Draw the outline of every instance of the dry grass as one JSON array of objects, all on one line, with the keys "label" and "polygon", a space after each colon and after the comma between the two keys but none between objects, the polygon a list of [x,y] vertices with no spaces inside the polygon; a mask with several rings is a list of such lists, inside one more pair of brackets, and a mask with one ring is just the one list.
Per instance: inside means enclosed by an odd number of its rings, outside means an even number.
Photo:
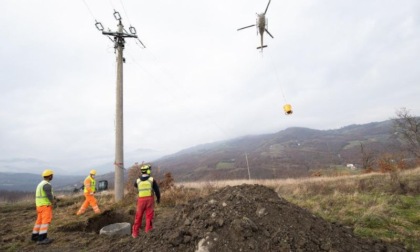
[{"label": "dry grass", "polygon": [[14,203],[26,201],[34,201],[34,193],[30,192],[11,191],[1,190],[0,191],[0,205],[3,204],[10,203]]},{"label": "dry grass", "polygon": [[393,185],[394,182],[406,183],[411,191],[417,192],[416,184],[415,177],[420,178],[420,166],[419,168],[402,171],[398,173],[397,181],[391,181],[396,179],[394,173],[392,177],[389,173],[373,173],[344,176],[319,177],[288,179],[278,179],[272,180],[268,179],[250,180],[225,180],[198,182],[186,182],[176,183],[177,186],[182,186],[188,188],[196,188],[196,189],[209,187],[216,188],[221,188],[227,186],[234,186],[244,184],[260,184],[275,189],[281,195],[319,194],[330,194],[336,191],[351,193],[358,191],[372,191],[374,186],[377,189],[389,190],[398,190],[398,188],[391,188],[395,186],[399,187],[399,184]]},{"label": "dry grass", "polygon": [[381,239],[386,241],[403,243],[409,251],[420,251],[420,203],[420,168],[390,173],[376,173],[342,176],[271,180],[231,180],[208,182],[200,182],[178,183],[184,187],[198,190],[205,187],[218,188],[243,184],[259,184],[272,188],[282,197],[295,204],[307,209],[313,213],[329,221],[342,223],[353,228],[355,233],[363,237]]},{"label": "dry grass", "polygon": [[194,187],[189,187],[181,185],[172,187],[169,189],[162,192],[161,197],[161,206],[166,207],[173,207],[177,205],[187,204],[191,200],[196,199],[194,198],[204,197],[208,195],[212,192],[218,188],[210,184],[206,183],[202,187],[192,188]]}]

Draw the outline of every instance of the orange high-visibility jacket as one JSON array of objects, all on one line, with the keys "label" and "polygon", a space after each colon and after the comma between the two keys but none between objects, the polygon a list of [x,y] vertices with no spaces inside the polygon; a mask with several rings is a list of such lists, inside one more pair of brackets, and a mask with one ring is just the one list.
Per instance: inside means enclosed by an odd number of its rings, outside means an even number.
[{"label": "orange high-visibility jacket", "polygon": [[84,181],[84,193],[87,194],[94,193],[96,190],[96,183],[95,179],[93,179],[89,174],[89,177],[88,175]]}]

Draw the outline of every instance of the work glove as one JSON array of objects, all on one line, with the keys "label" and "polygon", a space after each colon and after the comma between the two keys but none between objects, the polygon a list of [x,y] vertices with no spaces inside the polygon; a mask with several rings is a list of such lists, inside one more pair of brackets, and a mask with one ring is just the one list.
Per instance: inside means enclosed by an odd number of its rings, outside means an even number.
[{"label": "work glove", "polygon": [[57,208],[57,201],[55,200],[53,200],[52,204],[53,208]]},{"label": "work glove", "polygon": [[156,200],[157,204],[160,204],[160,198],[159,198]]},{"label": "work glove", "polygon": [[91,191],[90,195],[94,195],[93,191],[92,193]]}]

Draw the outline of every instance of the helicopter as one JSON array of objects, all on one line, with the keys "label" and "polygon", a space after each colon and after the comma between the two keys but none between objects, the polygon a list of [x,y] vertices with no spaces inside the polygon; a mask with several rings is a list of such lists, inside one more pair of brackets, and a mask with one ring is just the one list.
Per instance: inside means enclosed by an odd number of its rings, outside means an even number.
[{"label": "helicopter", "polygon": [[267,29],[267,20],[265,17],[265,15],[267,11],[270,4],[271,0],[269,0],[269,1],[266,8],[264,13],[259,13],[261,14],[256,13],[257,15],[257,19],[256,24],[251,25],[237,29],[237,31],[255,26],[257,27],[257,35],[259,31],[259,33],[261,38],[261,46],[257,47],[257,49],[261,49],[261,53],[263,50],[263,48],[267,47],[267,45],[264,45],[263,42],[263,35],[265,30],[270,37],[274,38],[271,34]]}]

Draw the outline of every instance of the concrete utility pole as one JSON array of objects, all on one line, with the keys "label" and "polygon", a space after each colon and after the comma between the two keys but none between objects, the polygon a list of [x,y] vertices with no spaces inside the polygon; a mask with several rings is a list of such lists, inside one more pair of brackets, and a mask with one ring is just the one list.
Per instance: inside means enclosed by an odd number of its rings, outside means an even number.
[{"label": "concrete utility pole", "polygon": [[116,109],[115,132],[115,160],[114,164],[115,172],[115,184],[114,188],[115,192],[115,201],[118,202],[123,199],[124,193],[124,171],[123,130],[123,62],[125,61],[123,57],[123,51],[125,42],[124,38],[134,38],[138,39],[135,28],[131,26],[129,29],[131,34],[126,32],[122,23],[120,14],[114,10],[114,16],[118,22],[118,28],[117,32],[104,32],[102,25],[98,22],[95,24],[98,30],[102,31],[102,34],[108,36],[115,44],[117,67],[116,90]]},{"label": "concrete utility pole", "polygon": [[248,160],[247,153],[245,153],[246,160],[248,172],[249,180],[251,180],[251,178],[250,173]]}]

